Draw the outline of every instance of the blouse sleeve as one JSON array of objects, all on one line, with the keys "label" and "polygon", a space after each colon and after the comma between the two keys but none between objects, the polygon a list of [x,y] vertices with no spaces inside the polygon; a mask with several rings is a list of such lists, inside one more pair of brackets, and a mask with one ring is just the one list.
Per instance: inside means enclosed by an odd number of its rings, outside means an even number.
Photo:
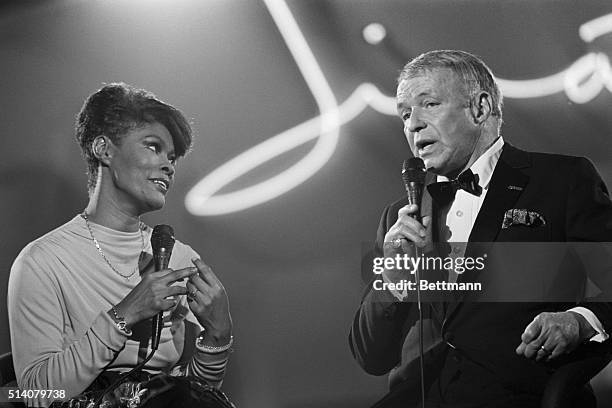
[{"label": "blouse sleeve", "polygon": [[[175,366],[172,371],[173,375],[187,375],[199,377],[215,387],[220,388],[224,377],[229,356],[231,349],[222,352],[212,353],[196,345],[196,337],[202,330],[201,326],[194,315],[189,308],[186,296],[181,296],[179,308],[186,310],[185,319],[185,326],[191,325],[194,330],[184,330],[184,335],[188,337],[185,351],[193,354],[187,358],[186,364]],[[192,265],[191,259],[201,257],[189,246],[184,244],[180,254],[182,260],[183,266]],[[195,332],[195,336],[189,334]],[[180,255],[175,253],[173,256]]]},{"label": "blouse sleeve", "polygon": [[[43,249],[35,246],[29,246],[18,256],[11,269],[8,291],[8,310],[13,357],[18,385],[21,389],[65,391],[65,398],[73,397],[84,391],[124,346],[127,339],[126,335],[118,329],[106,311],[101,311],[83,335],[79,338],[70,342],[65,339],[63,327],[71,322],[64,321],[65,297],[71,295],[64,292],[58,280],[50,271],[59,260]],[[51,404],[52,399],[34,398],[27,401],[28,406],[40,406],[45,407]]]}]

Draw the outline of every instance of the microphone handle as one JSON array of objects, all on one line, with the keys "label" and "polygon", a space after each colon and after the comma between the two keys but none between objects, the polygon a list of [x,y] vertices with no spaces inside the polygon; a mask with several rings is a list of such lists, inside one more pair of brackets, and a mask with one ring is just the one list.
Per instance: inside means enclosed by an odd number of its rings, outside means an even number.
[{"label": "microphone handle", "polygon": [[421,222],[421,208],[420,208],[423,189],[423,184],[411,181],[410,181],[406,183],[406,191],[408,200],[408,204],[414,204],[419,206],[418,212],[409,216],[415,219],[419,222]]},{"label": "microphone handle", "polygon": [[[152,350],[157,350],[160,341],[161,333],[163,326],[163,311],[152,318],[152,335],[151,346]],[[154,254],[155,271],[160,271],[167,268],[170,260],[170,255],[165,248],[161,248],[158,254]]]}]

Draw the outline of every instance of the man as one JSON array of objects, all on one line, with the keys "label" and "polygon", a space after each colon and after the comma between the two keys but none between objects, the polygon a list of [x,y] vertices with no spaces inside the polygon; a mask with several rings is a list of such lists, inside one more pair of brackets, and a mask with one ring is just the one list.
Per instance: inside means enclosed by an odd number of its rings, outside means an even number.
[{"label": "man", "polygon": [[[502,98],[491,72],[481,60],[464,51],[433,51],[421,55],[407,64],[398,78],[397,106],[412,153],[423,160],[428,173],[426,184],[436,183],[425,190],[420,209],[403,199],[388,206],[382,215],[374,252],[387,258],[410,253],[412,247],[431,247],[431,242],[445,242],[453,246],[455,256],[475,254],[475,242],[539,242],[612,241],[612,206],[605,186],[589,161],[582,158],[526,152],[510,146],[500,135],[502,119]],[[544,386],[557,362],[585,342],[598,348],[612,330],[612,313],[609,303],[485,303],[477,301],[479,294],[470,294],[470,303],[462,296],[431,300],[423,306],[426,395],[426,406],[461,406],[522,407],[539,406]],[[418,360],[419,352],[418,313],[411,294],[388,285],[385,290],[370,289],[365,295],[351,328],[350,343],[354,357],[368,373],[379,375],[388,373],[391,390],[388,406],[418,406],[420,399]],[[410,276],[406,270],[387,268],[381,273],[384,283],[398,283]],[[575,271],[581,264],[570,258],[569,277],[582,276]],[[445,277],[452,282],[465,278],[451,272]],[[440,193],[442,186],[451,193],[446,199]],[[414,214],[422,213],[422,223]]]}]

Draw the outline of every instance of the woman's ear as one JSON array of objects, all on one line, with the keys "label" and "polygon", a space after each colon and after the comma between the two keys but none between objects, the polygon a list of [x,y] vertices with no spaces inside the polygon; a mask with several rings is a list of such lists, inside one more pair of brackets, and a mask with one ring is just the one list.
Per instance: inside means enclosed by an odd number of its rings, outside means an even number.
[{"label": "woman's ear", "polygon": [[93,154],[100,162],[104,166],[108,166],[112,157],[112,149],[109,148],[112,143],[108,137],[104,135],[100,135],[95,138],[92,143],[92,150]]},{"label": "woman's ear", "polygon": [[473,102],[471,106],[471,111],[473,119],[476,124],[482,124],[488,119],[491,114],[492,110],[492,105],[491,96],[486,92],[480,92],[476,97]]}]

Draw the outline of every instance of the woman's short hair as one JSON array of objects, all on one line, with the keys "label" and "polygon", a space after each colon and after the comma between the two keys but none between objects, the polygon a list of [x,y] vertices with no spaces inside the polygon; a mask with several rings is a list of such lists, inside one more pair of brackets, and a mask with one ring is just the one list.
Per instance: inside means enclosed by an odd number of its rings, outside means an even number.
[{"label": "woman's short hair", "polygon": [[429,52],[423,53],[406,64],[400,73],[398,80],[398,84],[404,80],[421,76],[434,69],[443,68],[447,68],[454,72],[462,83],[470,103],[472,103],[474,98],[479,92],[484,91],[488,93],[491,97],[492,105],[492,115],[498,118],[501,125],[503,100],[502,95],[491,71],[487,65],[479,58],[472,54],[461,50],[435,50]]},{"label": "woman's short hair", "polygon": [[191,149],[192,141],[192,129],[188,121],[178,109],[160,100],[153,94],[143,89],[136,88],[124,83],[112,83],[104,86],[86,99],[76,119],[75,130],[77,139],[87,164],[88,186],[90,191],[95,187],[99,162],[92,150],[93,141],[97,136],[104,135],[111,139],[113,143],[120,144],[122,136],[130,130],[152,123],[157,122],[165,126],[172,136],[176,157],[182,157]]}]

